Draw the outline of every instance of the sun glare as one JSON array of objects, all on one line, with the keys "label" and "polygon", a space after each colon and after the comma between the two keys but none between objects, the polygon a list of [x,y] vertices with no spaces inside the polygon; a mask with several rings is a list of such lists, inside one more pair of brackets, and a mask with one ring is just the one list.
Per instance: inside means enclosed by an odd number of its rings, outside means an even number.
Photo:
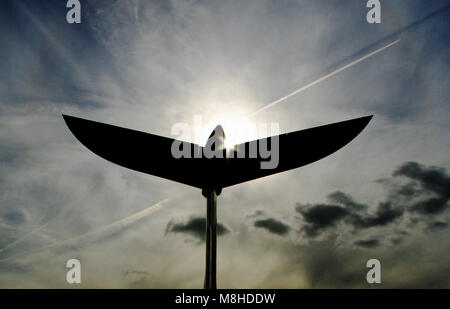
[{"label": "sun glare", "polygon": [[251,121],[248,117],[242,116],[224,115],[219,121],[223,128],[225,133],[225,142],[224,144],[227,149],[232,149],[236,145],[248,141],[253,140],[257,138],[257,129],[256,124]]},{"label": "sun glare", "polygon": [[202,140],[203,144],[204,144],[212,131],[217,125],[221,125],[224,131],[225,135],[225,148],[232,149],[235,145],[252,140],[257,139],[257,128],[256,123],[252,122],[250,118],[241,115],[223,114],[207,123],[203,128],[200,140]]}]

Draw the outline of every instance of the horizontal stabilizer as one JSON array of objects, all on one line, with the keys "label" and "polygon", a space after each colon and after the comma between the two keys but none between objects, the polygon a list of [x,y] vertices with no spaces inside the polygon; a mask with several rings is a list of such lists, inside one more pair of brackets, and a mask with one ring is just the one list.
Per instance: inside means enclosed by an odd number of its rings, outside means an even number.
[{"label": "horizontal stabilizer", "polygon": [[[195,157],[193,153],[203,153],[204,148],[198,145],[160,136],[70,116],[63,115],[68,127],[79,141],[93,152],[103,158],[121,166],[203,189],[216,189],[219,193],[222,188],[303,166],[323,158],[331,154],[344,146],[357,136],[368,124],[372,116],[364,117],[274,136],[237,145],[232,153],[220,158]],[[270,168],[262,168],[263,164],[268,162],[268,157],[257,152],[255,157],[250,155],[253,145],[261,145],[265,144],[271,153],[271,160],[276,160],[276,165]],[[173,142],[182,143],[191,150],[192,156],[188,157],[175,158],[172,153]],[[241,157],[243,150],[246,157]]]}]

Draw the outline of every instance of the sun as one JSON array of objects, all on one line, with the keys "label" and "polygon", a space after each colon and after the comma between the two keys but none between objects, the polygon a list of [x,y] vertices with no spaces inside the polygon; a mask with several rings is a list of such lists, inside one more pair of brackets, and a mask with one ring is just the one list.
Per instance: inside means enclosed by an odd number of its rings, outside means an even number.
[{"label": "sun", "polygon": [[222,114],[210,121],[205,127],[203,131],[204,139],[205,141],[211,132],[217,125],[221,125],[224,131],[225,135],[225,139],[224,144],[225,148],[229,149],[233,149],[235,145],[256,139],[257,137],[257,128],[256,124],[248,117],[241,114]]},{"label": "sun", "polygon": [[249,141],[257,138],[257,128],[255,123],[249,118],[245,116],[229,115],[224,115],[220,122],[225,132],[225,140],[224,144],[227,149],[232,149],[235,145]]}]

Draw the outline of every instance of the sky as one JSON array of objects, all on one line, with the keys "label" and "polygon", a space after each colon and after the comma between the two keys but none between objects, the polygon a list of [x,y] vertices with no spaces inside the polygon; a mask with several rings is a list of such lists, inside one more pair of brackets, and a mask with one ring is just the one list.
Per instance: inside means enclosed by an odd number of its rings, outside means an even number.
[{"label": "sky", "polygon": [[[204,273],[204,229],[206,202],[198,189],[126,169],[98,157],[81,145],[66,127],[62,113],[170,137],[175,123],[194,125],[194,117],[201,117],[206,129],[221,123],[228,138],[245,139],[266,134],[233,130],[238,120],[339,68],[399,39],[398,43],[253,116],[247,125],[277,123],[282,133],[374,114],[368,126],[354,141],[332,155],[307,166],[224,189],[218,200],[217,288],[450,288],[449,223],[450,174],[449,145],[449,1],[381,0],[381,24],[367,24],[365,1],[261,0],[237,1],[81,1],[81,24],[66,23],[66,1],[3,1],[0,5],[0,185],[0,288],[202,288]],[[66,261],[75,258],[81,260],[82,284],[70,286],[66,281]],[[373,257],[381,262],[382,284],[368,285],[366,262]],[[205,143],[203,136],[191,136],[191,141]]]}]

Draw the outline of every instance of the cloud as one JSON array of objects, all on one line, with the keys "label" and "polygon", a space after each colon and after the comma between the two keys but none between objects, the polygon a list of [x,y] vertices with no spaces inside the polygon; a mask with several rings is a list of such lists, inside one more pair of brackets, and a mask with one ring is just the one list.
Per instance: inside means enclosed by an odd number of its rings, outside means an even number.
[{"label": "cloud", "polygon": [[426,167],[416,162],[406,162],[399,167],[394,171],[393,176],[404,176],[414,181],[418,181],[424,188],[432,192],[434,192],[440,196],[450,198],[450,176],[446,173],[445,169],[433,166],[429,167]]},{"label": "cloud", "polygon": [[[406,162],[399,167],[393,174],[393,176],[402,176],[407,178],[411,181],[400,189],[398,193],[410,197],[423,197],[418,201],[417,201],[410,207],[409,211],[416,212],[425,215],[441,213],[448,207],[450,196],[450,177],[444,169],[432,166],[433,167],[426,167],[416,162]],[[436,195],[432,197],[428,197],[427,195]]]},{"label": "cloud", "polygon": [[255,221],[254,224],[255,227],[262,228],[274,234],[280,235],[283,236],[289,233],[290,229],[290,227],[282,222],[272,218],[267,218],[269,219],[264,219]]},{"label": "cloud", "polygon": [[368,206],[366,204],[362,204],[355,202],[351,196],[341,191],[335,191],[330,193],[327,197],[328,200],[333,203],[337,203],[341,204],[346,207],[355,210],[362,210],[367,209]]},{"label": "cloud", "polygon": [[245,216],[248,218],[252,218],[260,216],[263,216],[265,214],[263,210],[255,210],[254,212],[247,215]]},{"label": "cloud", "polygon": [[344,206],[325,204],[307,205],[297,204],[296,211],[301,214],[305,223],[308,224],[301,228],[308,236],[312,237],[317,236],[319,232],[336,226],[339,223],[343,221],[357,229],[364,229],[373,227],[386,225],[394,221],[403,214],[403,210],[400,208],[394,208],[390,203],[380,203],[373,215],[368,215],[364,212],[360,211],[367,208],[358,206],[355,208],[345,208],[345,202],[342,202]]},{"label": "cloud", "polygon": [[[309,237],[314,237],[322,232],[331,228],[336,228],[341,221],[345,226],[349,227],[356,231],[365,229],[383,227],[403,218],[406,212],[415,213],[422,215],[418,220],[427,220],[427,216],[443,212],[448,205],[450,180],[444,169],[431,166],[427,167],[416,162],[407,162],[402,164],[392,173],[392,177],[381,181],[389,184],[389,192],[385,201],[379,202],[372,214],[368,210],[368,205],[357,202],[348,194],[341,191],[334,191],[327,196],[328,200],[337,204],[312,204],[304,205],[298,203],[295,209],[302,217],[305,224],[301,229]],[[409,183],[403,184],[399,178],[406,178]],[[431,195],[437,195],[437,197],[428,197]],[[363,245],[359,242],[354,244]]]},{"label": "cloud", "polygon": [[369,215],[365,217],[357,213],[352,215],[351,223],[357,228],[367,228],[379,226],[383,226],[391,223],[397,219],[397,218],[401,217],[403,213],[403,209],[400,207],[396,207],[391,204],[392,203],[380,202],[374,214],[373,215]]},{"label": "cloud", "polygon": [[420,201],[412,205],[412,206],[409,211],[417,212],[424,215],[440,213],[441,212],[448,207],[448,198],[446,197],[443,197],[439,198],[431,198],[426,200]]},{"label": "cloud", "polygon": [[307,205],[297,204],[296,209],[302,216],[307,225],[302,228],[307,234],[309,236],[315,236],[322,230],[332,227],[336,226],[337,223],[350,214],[350,212],[344,208],[340,206],[334,205],[320,204],[314,205]]},{"label": "cloud", "polygon": [[377,287],[386,288],[434,288],[438,287],[449,288],[448,277],[450,269],[446,260],[434,260],[433,256],[443,256],[445,249],[440,247],[447,242],[444,238],[435,239],[426,245],[423,244],[433,239],[428,236],[420,236],[411,241],[388,248],[376,243],[375,239],[370,238],[359,242],[359,246],[344,246],[336,247],[335,240],[331,239],[315,242],[298,249],[296,253],[301,257],[308,286],[315,288],[373,288],[373,285],[368,284],[365,277],[367,273],[366,262],[370,259],[375,257],[380,260],[382,267],[382,283]]},{"label": "cloud", "polygon": [[441,231],[445,229],[449,226],[447,222],[438,221],[434,221],[429,223],[428,224],[425,230],[427,232],[437,232]]},{"label": "cloud", "polygon": [[[192,217],[187,222],[183,223],[175,223],[171,221],[167,224],[166,230],[166,234],[169,233],[182,233],[189,234],[193,236],[201,241],[205,241],[206,229],[206,218],[200,217]],[[220,223],[217,223],[217,235],[222,236],[230,232],[230,231],[227,227]]]},{"label": "cloud", "polygon": [[374,248],[379,246],[380,244],[379,240],[377,239],[369,239],[367,240],[359,240],[354,242],[355,245],[360,247],[369,248]]}]

